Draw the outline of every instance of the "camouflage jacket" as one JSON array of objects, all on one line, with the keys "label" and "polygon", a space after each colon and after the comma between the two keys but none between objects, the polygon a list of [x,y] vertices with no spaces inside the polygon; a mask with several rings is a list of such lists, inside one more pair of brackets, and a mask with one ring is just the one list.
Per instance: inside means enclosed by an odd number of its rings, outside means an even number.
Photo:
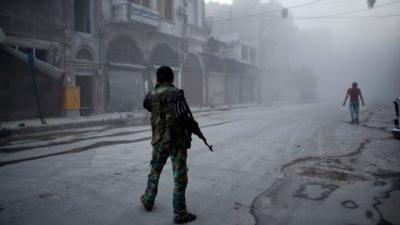
[{"label": "camouflage jacket", "polygon": [[143,103],[143,107],[148,110],[151,114],[152,140],[152,145],[162,145],[166,147],[185,148],[190,148],[191,144],[191,134],[194,127],[199,125],[197,123],[193,118],[191,114],[190,109],[185,99],[183,90],[177,88],[171,84],[158,84],[153,91],[146,95]]}]

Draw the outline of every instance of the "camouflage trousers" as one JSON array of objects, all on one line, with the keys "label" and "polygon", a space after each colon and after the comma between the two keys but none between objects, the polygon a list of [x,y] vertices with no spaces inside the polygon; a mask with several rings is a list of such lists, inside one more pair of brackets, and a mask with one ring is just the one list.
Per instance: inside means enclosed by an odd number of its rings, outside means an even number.
[{"label": "camouflage trousers", "polygon": [[187,161],[187,149],[183,149],[165,148],[159,145],[154,145],[153,148],[151,164],[151,171],[148,177],[147,187],[144,195],[144,199],[149,205],[153,206],[157,194],[158,188],[158,184],[160,176],[164,166],[166,163],[168,158],[171,156],[171,160],[174,179],[173,201],[174,215],[178,216],[186,213],[186,208],[185,193],[188,181],[186,159]]}]

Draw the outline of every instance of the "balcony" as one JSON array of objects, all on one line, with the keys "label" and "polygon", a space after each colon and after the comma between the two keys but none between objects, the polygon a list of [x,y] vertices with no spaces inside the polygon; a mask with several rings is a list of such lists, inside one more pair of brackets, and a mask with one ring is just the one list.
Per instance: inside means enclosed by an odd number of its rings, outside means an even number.
[{"label": "balcony", "polygon": [[206,42],[208,38],[208,32],[206,28],[204,28],[190,24],[188,24],[186,25],[187,29],[187,36],[188,38],[193,40],[202,42]]},{"label": "balcony", "polygon": [[141,24],[147,25],[153,27],[158,28],[160,24],[160,16],[157,10],[133,3],[131,3],[125,0],[111,0],[112,11],[113,15],[113,20],[116,22],[135,22]]}]

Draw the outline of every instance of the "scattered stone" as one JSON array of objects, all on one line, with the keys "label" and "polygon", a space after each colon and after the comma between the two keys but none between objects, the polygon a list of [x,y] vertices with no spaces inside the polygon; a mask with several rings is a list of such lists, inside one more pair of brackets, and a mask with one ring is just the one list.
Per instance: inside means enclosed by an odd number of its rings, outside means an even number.
[{"label": "scattered stone", "polygon": [[359,207],[358,204],[357,205],[354,201],[348,200],[343,202],[342,201],[342,205],[346,208],[351,209],[355,209]]}]

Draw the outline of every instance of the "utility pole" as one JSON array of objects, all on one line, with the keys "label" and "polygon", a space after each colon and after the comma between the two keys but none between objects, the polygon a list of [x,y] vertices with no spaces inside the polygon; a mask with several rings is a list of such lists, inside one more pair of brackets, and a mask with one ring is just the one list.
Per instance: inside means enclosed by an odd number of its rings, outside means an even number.
[{"label": "utility pole", "polygon": [[46,124],[46,122],[43,117],[40,102],[37,87],[35,72],[34,63],[35,63],[34,59],[35,59],[33,52],[34,51],[30,52],[29,52],[27,56],[28,56],[28,60],[30,68],[30,71],[32,78],[33,85],[34,91],[35,96],[38,110],[40,119],[42,124]]}]

